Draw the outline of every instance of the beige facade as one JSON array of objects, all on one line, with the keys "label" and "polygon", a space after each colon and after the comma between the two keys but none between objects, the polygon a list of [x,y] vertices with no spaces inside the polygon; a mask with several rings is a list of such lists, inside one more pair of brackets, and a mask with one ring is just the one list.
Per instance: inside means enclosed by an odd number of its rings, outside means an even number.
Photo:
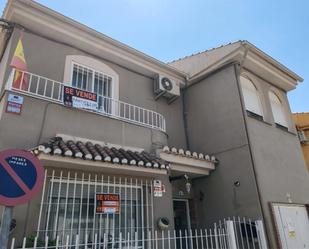
[{"label": "beige facade", "polygon": [[[0,149],[16,148],[32,152],[41,160],[47,172],[44,187],[39,195],[29,203],[15,207],[13,215],[18,224],[12,233],[20,247],[24,236],[37,235],[41,238],[48,236],[54,241],[59,237],[63,244],[66,237],[79,235],[86,241],[105,234],[119,240],[120,233],[145,239],[143,234],[160,229],[163,217],[169,220],[168,230],[183,230],[206,228],[227,217],[248,217],[265,225],[269,248],[278,248],[278,239],[269,204],[273,203],[288,202],[308,204],[308,178],[292,118],[286,93],[296,88],[301,78],[247,41],[240,41],[166,64],[80,24],[33,1],[11,0],[7,5],[3,16],[10,24],[18,23],[8,28],[10,32],[1,33],[1,39],[8,42],[1,43],[0,88],[2,92],[0,104]],[[64,98],[64,91],[66,87],[97,94],[96,108],[90,110],[77,106],[69,107]],[[121,198],[121,211],[117,214],[95,214],[95,195],[99,193],[117,194]],[[253,85],[261,105],[261,113],[254,113],[246,107],[246,93],[242,90],[241,77],[246,77]],[[11,68],[10,63],[22,32],[27,71]],[[6,111],[11,96],[23,97],[22,108],[19,115]],[[27,87],[13,83],[15,74],[20,74],[27,82]],[[279,98],[278,105],[269,98],[270,92]],[[258,243],[258,239],[251,234],[251,243]],[[279,113],[284,119],[284,125],[277,118]],[[159,85],[166,77],[165,86]],[[155,184],[159,184],[162,188],[158,191]]]}]

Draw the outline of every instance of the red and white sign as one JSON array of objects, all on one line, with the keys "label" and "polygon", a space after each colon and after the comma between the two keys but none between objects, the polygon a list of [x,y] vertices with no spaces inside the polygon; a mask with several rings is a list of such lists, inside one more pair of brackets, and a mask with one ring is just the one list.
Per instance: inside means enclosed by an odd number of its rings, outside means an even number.
[{"label": "red and white sign", "polygon": [[63,100],[65,105],[71,107],[86,109],[96,111],[98,108],[98,97],[96,93],[94,93],[75,88],[67,86],[64,86],[64,91]]},{"label": "red and white sign", "polygon": [[163,186],[161,180],[155,180],[153,181],[154,191],[154,197],[162,197],[163,195]]},{"label": "red and white sign", "polygon": [[96,196],[96,213],[103,214],[119,214],[120,210],[120,195],[118,194],[107,194],[97,193]]},{"label": "red and white sign", "polygon": [[11,113],[19,115],[21,114],[22,107],[24,98],[21,96],[13,94],[9,94],[7,103],[6,110],[7,113]]}]

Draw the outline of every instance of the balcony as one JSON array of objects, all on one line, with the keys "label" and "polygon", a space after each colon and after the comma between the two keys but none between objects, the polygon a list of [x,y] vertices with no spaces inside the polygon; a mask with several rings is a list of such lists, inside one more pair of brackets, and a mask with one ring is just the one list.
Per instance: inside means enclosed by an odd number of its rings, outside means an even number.
[{"label": "balcony", "polygon": [[[87,111],[96,113],[99,115],[105,116],[142,126],[166,132],[166,124],[165,119],[160,113],[137,106],[114,99],[101,95],[97,94],[100,104],[98,110],[87,110]],[[7,83],[6,89],[15,92],[21,93],[25,95],[59,104],[64,105],[63,99],[64,95],[64,86],[70,86],[67,84],[63,83],[32,73],[15,69],[13,68]]]}]

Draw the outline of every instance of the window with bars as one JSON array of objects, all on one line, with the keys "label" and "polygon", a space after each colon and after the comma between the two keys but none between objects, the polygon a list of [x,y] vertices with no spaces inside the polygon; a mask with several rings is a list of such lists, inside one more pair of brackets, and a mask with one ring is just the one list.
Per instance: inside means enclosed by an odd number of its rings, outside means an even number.
[{"label": "window with bars", "polygon": [[[148,231],[153,229],[153,192],[151,180],[136,179],[124,177],[112,177],[101,175],[94,175],[90,174],[85,177],[78,174],[69,174],[65,176],[54,171],[50,177],[46,171],[46,177],[42,199],[38,225],[38,235],[42,237],[48,236],[53,241],[58,235],[61,242],[65,241],[67,236],[72,238],[79,234],[80,241],[85,241],[86,237],[88,241],[93,241],[96,234],[98,237],[98,241],[103,241],[104,234],[113,239],[118,240],[121,232],[123,240],[132,239],[137,235],[139,240],[143,240],[142,235]],[[120,214],[99,214],[95,213],[95,193],[116,193],[120,195]],[[130,238],[128,236],[129,232]]]},{"label": "window with bars", "polygon": [[113,79],[111,76],[76,63],[73,63],[72,76],[72,87],[75,87],[79,89],[96,93],[98,97],[98,104],[99,110],[108,113],[112,113],[113,83]]}]

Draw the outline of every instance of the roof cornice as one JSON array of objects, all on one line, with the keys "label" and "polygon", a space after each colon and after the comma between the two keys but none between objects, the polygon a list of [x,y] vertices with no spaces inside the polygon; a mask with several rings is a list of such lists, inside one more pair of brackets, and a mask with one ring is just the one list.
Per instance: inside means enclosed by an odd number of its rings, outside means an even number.
[{"label": "roof cornice", "polygon": [[267,54],[248,41],[245,40],[241,42],[243,46],[247,46],[250,51],[256,54],[275,67],[291,77],[292,78],[296,80],[296,81],[303,82],[303,78],[298,75],[279,62],[272,57]]},{"label": "roof cornice", "polygon": [[47,20],[49,19],[53,21],[41,22],[57,31],[60,27],[64,29],[67,35],[71,34],[76,36],[77,31],[80,36],[90,41],[98,46],[106,46],[109,50],[117,55],[126,59],[130,59],[130,64],[135,62],[139,66],[144,66],[147,70],[151,70],[155,72],[159,71],[163,73],[167,73],[171,76],[178,78],[186,79],[188,75],[163,62],[148,55],[118,41],[74,20],[59,13],[32,0],[9,0],[4,10],[3,17],[8,20],[12,19],[13,15],[18,15],[28,19],[30,22],[36,22],[38,17],[43,17]]},{"label": "roof cornice", "polygon": [[246,63],[250,63],[249,62],[257,67],[262,68],[264,71],[276,76],[281,82],[272,82],[272,84],[276,85],[280,88],[286,91],[289,91],[296,88],[298,82],[302,82],[303,79],[269,56],[260,50],[250,43],[246,41],[241,41],[241,45],[223,57],[202,70],[189,78],[189,84],[197,82],[203,79],[212,73],[221,68],[232,63],[237,63],[242,64],[242,66],[245,70],[248,69]]}]

